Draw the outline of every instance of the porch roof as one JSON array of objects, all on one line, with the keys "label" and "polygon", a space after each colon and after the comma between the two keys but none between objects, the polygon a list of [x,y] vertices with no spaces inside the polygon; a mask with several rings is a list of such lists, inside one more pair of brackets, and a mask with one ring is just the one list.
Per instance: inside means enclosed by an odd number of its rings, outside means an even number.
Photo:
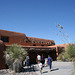
[{"label": "porch roof", "polygon": [[[27,49],[28,50],[52,50],[57,48],[54,46],[53,47],[47,46],[27,46],[21,45],[22,47]],[[8,44],[4,45],[7,47],[12,45],[6,45]]]}]

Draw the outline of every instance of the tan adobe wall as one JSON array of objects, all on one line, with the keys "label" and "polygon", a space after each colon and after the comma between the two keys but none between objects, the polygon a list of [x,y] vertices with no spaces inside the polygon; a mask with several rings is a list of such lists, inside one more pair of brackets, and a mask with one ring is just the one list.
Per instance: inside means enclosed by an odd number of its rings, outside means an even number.
[{"label": "tan adobe wall", "polygon": [[9,37],[9,42],[5,42],[3,43],[9,45],[15,43],[16,43],[20,45],[31,46],[35,45],[36,46],[50,46],[55,45],[55,42],[52,40],[40,39],[40,38],[26,37],[27,36],[23,33],[19,33],[10,31],[3,30],[0,30],[0,40],[2,35],[3,36]]},{"label": "tan adobe wall", "polygon": [[5,62],[4,55],[3,51],[5,51],[5,47],[2,41],[0,39],[0,69],[5,69],[6,67]]}]

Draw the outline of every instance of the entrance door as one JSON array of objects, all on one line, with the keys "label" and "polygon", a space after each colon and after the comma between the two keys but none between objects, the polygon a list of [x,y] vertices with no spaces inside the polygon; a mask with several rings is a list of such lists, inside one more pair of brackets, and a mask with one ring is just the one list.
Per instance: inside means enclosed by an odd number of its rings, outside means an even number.
[{"label": "entrance door", "polygon": [[36,64],[37,53],[33,51],[30,51],[29,53],[30,63],[32,64]]}]

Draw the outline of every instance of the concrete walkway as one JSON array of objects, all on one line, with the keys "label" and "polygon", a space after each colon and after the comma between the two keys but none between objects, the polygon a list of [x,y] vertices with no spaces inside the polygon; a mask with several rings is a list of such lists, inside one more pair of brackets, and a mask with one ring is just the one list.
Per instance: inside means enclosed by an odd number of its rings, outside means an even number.
[{"label": "concrete walkway", "polygon": [[48,67],[44,67],[42,71],[44,73],[40,74],[40,71],[39,70],[35,71],[38,75],[71,75],[73,71],[74,66],[73,68],[73,62],[65,62],[53,61],[52,66],[52,71],[51,72],[47,71],[50,69]]},{"label": "concrete walkway", "polygon": [[37,65],[34,65],[34,71],[33,68],[32,68],[28,69],[30,68],[25,68],[25,71],[19,73],[15,73],[11,71],[9,73],[5,68],[4,70],[0,70],[0,75],[72,75],[73,70],[74,66],[73,68],[73,62],[63,62],[53,61],[52,66],[52,71],[51,72],[47,71],[49,70],[49,67],[44,67],[42,71],[44,73],[40,74],[39,67],[38,69]]}]

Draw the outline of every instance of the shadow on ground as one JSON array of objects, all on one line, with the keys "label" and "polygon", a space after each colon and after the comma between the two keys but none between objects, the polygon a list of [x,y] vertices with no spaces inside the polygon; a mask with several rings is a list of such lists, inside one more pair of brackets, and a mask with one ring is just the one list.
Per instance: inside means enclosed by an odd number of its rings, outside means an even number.
[{"label": "shadow on ground", "polygon": [[35,67],[25,68],[22,69],[22,72],[32,72],[39,71],[36,66]]},{"label": "shadow on ground", "polygon": [[[50,70],[52,71],[55,71],[60,69],[58,68],[54,69]],[[44,71],[43,73],[48,73],[48,71]]]},{"label": "shadow on ground", "polygon": [[58,68],[54,69],[50,70],[52,71],[55,71],[60,69]]}]

